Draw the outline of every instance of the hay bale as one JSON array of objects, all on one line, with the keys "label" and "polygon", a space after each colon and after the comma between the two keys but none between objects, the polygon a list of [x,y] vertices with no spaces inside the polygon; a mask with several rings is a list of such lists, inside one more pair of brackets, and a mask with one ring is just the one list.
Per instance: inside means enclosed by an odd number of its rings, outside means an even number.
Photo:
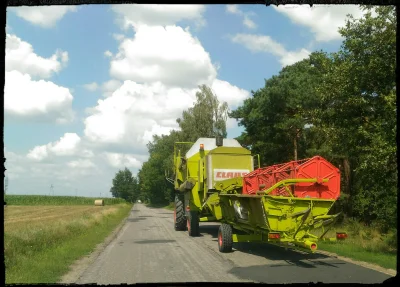
[{"label": "hay bale", "polygon": [[104,200],[95,200],[95,206],[104,206]]}]

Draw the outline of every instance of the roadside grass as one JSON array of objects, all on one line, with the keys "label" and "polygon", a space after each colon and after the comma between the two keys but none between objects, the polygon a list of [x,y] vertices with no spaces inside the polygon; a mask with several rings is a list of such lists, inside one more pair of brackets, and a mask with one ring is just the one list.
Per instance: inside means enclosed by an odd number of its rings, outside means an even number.
[{"label": "roadside grass", "polygon": [[397,230],[392,230],[385,234],[381,233],[377,227],[368,227],[359,222],[352,220],[347,220],[341,224],[338,225],[328,232],[325,237],[335,237],[337,232],[343,231],[348,233],[348,239],[335,242],[325,242],[321,241],[317,244],[319,249],[334,253],[341,256],[378,265],[384,268],[397,270]]},{"label": "roadside grass", "polygon": [[117,198],[95,198],[89,197],[67,196],[58,196],[36,195],[5,195],[5,201],[7,204],[7,206],[14,205],[93,205],[96,199],[103,199],[106,206],[107,205],[119,204],[127,202],[123,199]]},{"label": "roadside grass", "polygon": [[107,237],[129,213],[133,204],[126,203],[100,207],[92,206],[45,206],[9,206],[5,209],[4,234],[6,277],[6,284],[19,283],[57,283],[65,273],[69,272],[69,267],[78,259],[91,253],[95,247]]}]

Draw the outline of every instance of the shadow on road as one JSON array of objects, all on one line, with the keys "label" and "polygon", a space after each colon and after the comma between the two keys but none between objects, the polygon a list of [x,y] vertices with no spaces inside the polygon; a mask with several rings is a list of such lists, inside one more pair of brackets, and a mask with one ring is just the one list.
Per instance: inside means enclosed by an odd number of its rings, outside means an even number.
[{"label": "shadow on road", "polygon": [[[315,264],[323,265],[333,267],[337,268],[337,266],[321,261],[314,261],[320,259],[326,259],[330,257],[328,256],[317,253],[312,254],[288,249],[288,250],[281,247],[276,246],[265,243],[256,243],[252,242],[250,243],[234,243],[233,246],[234,249],[233,252],[239,251],[245,253],[266,258],[266,259],[274,261],[286,261],[286,263],[306,268],[313,268]],[[200,225],[200,236],[205,236],[202,234],[207,234],[212,236],[212,240],[217,243],[218,232],[219,224],[214,224],[212,225]],[[314,260],[312,265],[302,262],[302,260]],[[274,265],[274,267],[279,267],[279,265]]]},{"label": "shadow on road", "polygon": [[213,239],[218,237],[218,231],[220,224],[216,224],[202,225],[200,223],[199,229],[200,235],[199,235],[200,237],[204,236],[203,233],[206,234],[211,235]]},{"label": "shadow on road", "polygon": [[[326,259],[330,257],[316,252],[314,254],[287,249],[287,251],[285,248],[264,243],[234,243],[234,249],[241,252],[251,254],[258,256],[264,257],[269,260],[275,261],[279,261],[283,260],[290,264],[303,264],[298,262],[302,260]],[[302,266],[306,268],[306,265]]]}]

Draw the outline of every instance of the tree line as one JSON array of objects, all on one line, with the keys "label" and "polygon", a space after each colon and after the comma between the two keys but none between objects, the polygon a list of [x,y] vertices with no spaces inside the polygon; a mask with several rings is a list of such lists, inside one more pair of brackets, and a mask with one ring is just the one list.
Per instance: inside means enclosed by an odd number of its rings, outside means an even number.
[{"label": "tree line", "polygon": [[378,224],[384,231],[397,226],[397,190],[396,129],[397,125],[396,92],[396,28],[397,22],[395,6],[374,6],[376,15],[372,15],[370,6],[361,6],[366,12],[364,18],[355,19],[349,14],[344,27],[338,29],[344,40],[338,52],[330,53],[316,50],[307,58],[292,65],[284,67],[277,75],[265,80],[265,86],[251,92],[252,96],[244,101],[242,105],[235,110],[229,112],[227,103],[219,103],[218,98],[208,86],[200,86],[194,106],[183,112],[181,118],[177,119],[180,130],[174,130],[169,135],[155,136],[147,146],[150,158],[145,162],[134,180],[136,197],[151,203],[167,203],[173,200],[173,185],[165,180],[165,170],[172,171],[173,161],[173,146],[175,141],[195,141],[200,137],[227,136],[226,121],[228,117],[236,119],[245,130],[237,139],[242,145],[261,157],[263,166],[321,155],[340,169],[342,176],[342,196],[338,202],[339,207],[344,211],[346,216],[359,219],[368,224]]}]

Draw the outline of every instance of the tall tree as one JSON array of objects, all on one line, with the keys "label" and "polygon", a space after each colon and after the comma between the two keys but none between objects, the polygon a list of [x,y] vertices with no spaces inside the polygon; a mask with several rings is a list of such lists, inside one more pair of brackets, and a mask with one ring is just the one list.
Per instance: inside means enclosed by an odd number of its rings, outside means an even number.
[{"label": "tall tree", "polygon": [[119,170],[116,174],[112,182],[113,184],[110,191],[114,197],[122,198],[126,200],[131,202],[136,201],[139,192],[139,188],[137,178],[133,176],[131,171],[125,167],[125,170]]},{"label": "tall tree", "polygon": [[227,137],[226,125],[228,106],[227,102],[220,103],[217,96],[213,92],[209,86],[202,85],[198,87],[200,89],[196,94],[196,98],[197,100],[192,107],[182,113],[182,118],[178,118],[177,121],[182,132],[188,141],[194,141],[201,137],[212,137],[221,136],[225,138]]},{"label": "tall tree", "polygon": [[[279,74],[265,81],[265,86],[257,91],[252,91],[252,98],[245,100],[243,105],[236,110],[229,113],[229,116],[239,120],[239,125],[244,126],[246,130],[238,139],[245,145],[251,148],[254,153],[259,153],[263,163],[267,165],[305,157],[309,148],[315,147],[310,139],[307,143],[304,138],[309,138],[313,135],[310,131],[315,123],[314,111],[319,107],[319,97],[316,91],[316,87],[321,81],[323,71],[317,68],[312,64],[310,59],[306,59],[293,65],[284,67]],[[323,53],[320,52],[312,54],[319,57],[323,57]]]},{"label": "tall tree", "polygon": [[374,7],[376,15],[372,15],[372,7],[364,6],[365,17],[357,20],[350,16],[345,26],[339,31],[344,38],[343,44],[339,52],[332,54],[329,73],[324,79],[323,83],[318,89],[322,97],[325,109],[320,111],[320,120],[335,135],[332,141],[332,151],[346,159],[350,176],[351,203],[355,215],[363,218],[366,223],[379,220],[386,226],[395,226],[397,222],[396,209],[397,195],[396,126],[396,85],[395,81],[396,73],[396,31],[397,21],[395,7],[391,6],[384,6]]}]

